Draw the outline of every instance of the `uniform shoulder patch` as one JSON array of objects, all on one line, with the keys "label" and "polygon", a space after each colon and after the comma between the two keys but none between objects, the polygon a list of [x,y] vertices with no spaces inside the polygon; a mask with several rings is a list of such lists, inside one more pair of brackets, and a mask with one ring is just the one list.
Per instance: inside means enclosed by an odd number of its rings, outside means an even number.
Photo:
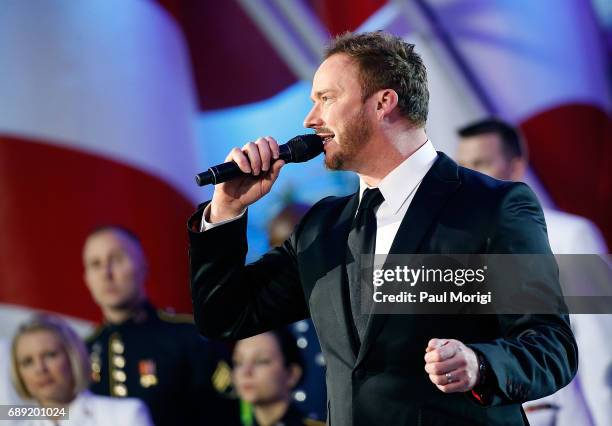
[{"label": "uniform shoulder patch", "polygon": [[231,373],[231,369],[226,361],[221,360],[218,363],[211,377],[211,381],[214,388],[217,392],[223,395],[227,396],[231,396],[233,390],[232,386]]}]

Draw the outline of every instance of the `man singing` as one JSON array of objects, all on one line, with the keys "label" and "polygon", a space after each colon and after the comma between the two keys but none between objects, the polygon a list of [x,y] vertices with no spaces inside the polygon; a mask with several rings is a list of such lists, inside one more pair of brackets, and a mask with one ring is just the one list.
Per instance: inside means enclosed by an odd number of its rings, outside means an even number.
[{"label": "man singing", "polygon": [[[425,66],[413,46],[389,33],[344,34],[333,41],[314,77],[311,95],[313,106],[303,122],[324,139],[325,163],[330,170],[353,170],[360,178],[360,191],[347,197],[326,197],[313,206],[283,245],[273,249],[256,262],[245,266],[247,208],[270,191],[283,166],[275,139],[266,136],[231,151],[226,159],[237,163],[245,176],[216,186],[213,198],[189,219],[191,287],[195,319],[201,333],[212,338],[241,339],[308,317],[313,319],[327,363],[328,421],[331,425],[518,425],[526,423],[520,403],[552,393],[570,381],[577,367],[577,350],[566,315],[370,315],[371,306],[361,306],[360,265],[362,254],[509,253],[550,254],[542,211],[532,191],[524,184],[499,181],[460,167],[442,153],[437,153],[425,132],[429,98]],[[553,261],[540,263],[532,273],[555,295],[560,293],[555,265]]]}]

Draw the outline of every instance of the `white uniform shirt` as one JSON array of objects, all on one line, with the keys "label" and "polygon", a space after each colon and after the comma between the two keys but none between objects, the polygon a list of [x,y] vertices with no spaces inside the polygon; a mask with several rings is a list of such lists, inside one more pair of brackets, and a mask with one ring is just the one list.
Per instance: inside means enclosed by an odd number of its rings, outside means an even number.
[{"label": "white uniform shirt", "polygon": [[[579,350],[579,366],[577,376],[566,387],[547,397],[525,403],[525,407],[549,405],[556,405],[559,409],[543,409],[526,413],[531,426],[564,426],[585,425],[607,426],[612,425],[612,388],[609,383],[612,366],[612,315],[571,314],[570,319]],[[585,218],[556,210],[544,209],[550,246],[553,254],[603,254],[608,252],[604,239],[596,226]],[[571,294],[589,294],[588,271],[563,270],[564,263],[560,260],[560,275],[571,280],[565,284]]]},{"label": "white uniform shirt", "polygon": [[75,398],[68,407],[69,419],[53,421],[48,419],[34,419],[14,420],[11,424],[15,426],[153,426],[147,407],[142,401],[134,398],[116,398],[94,395],[88,391],[84,391]]}]

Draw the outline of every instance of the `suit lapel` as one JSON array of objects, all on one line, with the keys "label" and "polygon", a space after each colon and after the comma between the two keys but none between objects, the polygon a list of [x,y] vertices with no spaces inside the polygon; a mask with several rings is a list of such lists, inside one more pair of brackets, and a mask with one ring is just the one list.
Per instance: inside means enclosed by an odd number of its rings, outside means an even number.
[{"label": "suit lapel", "polygon": [[[419,248],[424,237],[449,197],[456,191],[460,184],[457,165],[448,157],[444,153],[438,152],[438,158],[423,179],[402,221],[392,244],[389,254],[414,254],[419,252]],[[364,358],[388,317],[388,314],[377,314],[375,309],[370,318],[364,339],[359,352],[356,364],[360,364]]]},{"label": "suit lapel", "polygon": [[443,153],[439,152],[438,158],[421,183],[401,224],[390,250],[390,254],[411,254],[418,253],[418,249],[426,233],[438,215],[439,210],[443,207],[449,197],[456,191],[460,184],[457,165]]}]

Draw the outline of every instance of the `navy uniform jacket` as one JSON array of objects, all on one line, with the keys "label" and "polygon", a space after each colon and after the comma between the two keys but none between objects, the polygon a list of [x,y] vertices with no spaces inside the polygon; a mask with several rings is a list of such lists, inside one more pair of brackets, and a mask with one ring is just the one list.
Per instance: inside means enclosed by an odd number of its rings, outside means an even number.
[{"label": "navy uniform jacket", "polygon": [[155,425],[231,425],[239,422],[237,401],[229,396],[230,382],[230,370],[224,348],[217,343],[210,342],[200,336],[188,315],[173,315],[158,311],[148,303],[135,317],[119,325],[102,324],[87,341],[92,363],[93,379],[91,389],[95,394],[119,397],[134,397],[143,400],[149,408]]},{"label": "navy uniform jacket", "polygon": [[[553,393],[571,380],[577,368],[577,351],[567,315],[372,315],[360,348],[354,345],[345,265],[347,238],[358,204],[358,193],[345,197],[327,197],[312,207],[285,244],[270,251],[255,263],[244,266],[247,249],[245,217],[203,232],[197,232],[203,209],[199,210],[189,221],[192,302],[196,324],[202,334],[213,338],[241,339],[309,316],[314,322],[327,364],[328,421],[333,426],[366,425],[525,425],[521,403]],[[440,152],[438,158],[421,183],[395,237],[389,254],[452,254],[523,253],[545,254],[526,278],[517,274],[516,285],[529,291],[531,281],[540,283],[540,295],[560,300],[557,266],[550,252],[543,215],[537,199],[527,185],[496,180],[459,166]],[[424,350],[432,337],[457,339],[469,345],[483,356],[490,366],[489,391],[479,402],[469,394],[441,392],[432,384],[424,370]],[[529,300],[534,292],[524,295]]]}]

